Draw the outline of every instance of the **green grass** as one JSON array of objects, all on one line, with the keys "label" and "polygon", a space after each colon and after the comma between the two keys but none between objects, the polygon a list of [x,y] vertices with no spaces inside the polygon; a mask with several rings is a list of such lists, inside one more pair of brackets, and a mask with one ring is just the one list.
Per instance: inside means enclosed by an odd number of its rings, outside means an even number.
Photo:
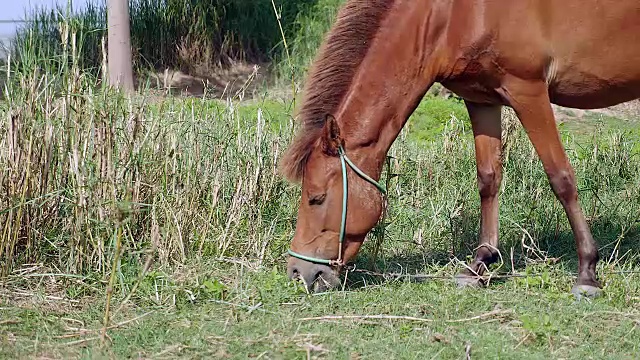
[{"label": "green grass", "polygon": [[452,118],[462,120],[469,129],[470,124],[468,120],[468,114],[464,105],[463,101],[453,98],[447,99],[440,97],[427,97],[428,101],[423,101],[415,110],[407,124],[408,131],[408,135],[412,140],[420,142],[428,141],[438,137],[443,131]]},{"label": "green grass", "polygon": [[[213,263],[166,276],[183,283],[154,287],[151,283],[140,288],[136,300],[114,318],[116,324],[147,314],[142,318],[110,331],[108,346],[102,347],[96,333],[84,332],[100,328],[103,302],[81,298],[79,306],[67,301],[39,299],[35,295],[27,306],[2,306],[0,356],[7,358],[30,358],[37,356],[73,358],[134,357],[173,358],[245,358],[262,356],[268,358],[305,358],[308,354],[324,358],[403,359],[462,358],[468,345],[473,358],[520,358],[615,359],[635,357],[640,349],[640,279],[637,274],[609,276],[605,297],[589,302],[576,302],[566,291],[574,280],[559,266],[537,265],[537,271],[547,273],[547,278],[515,279],[497,283],[484,290],[460,290],[450,283],[435,280],[419,283],[396,281],[381,283],[371,280],[364,288],[362,281],[352,281],[347,291],[308,296],[283,276],[281,270],[256,270]],[[328,315],[390,315],[415,317],[425,321],[373,319],[319,321],[301,319]],[[160,302],[153,304],[156,290],[160,293]],[[208,287],[207,281],[218,285]]]},{"label": "green grass", "polygon": [[290,64],[283,53],[276,54],[276,70],[282,81],[290,79],[293,73],[294,78],[298,80],[303,78],[305,74],[324,38],[324,35],[328,32],[336,17],[340,6],[346,1],[344,0],[316,0],[309,3],[308,10],[299,12],[293,20],[292,26],[293,32],[287,38],[290,45],[290,52],[292,56]]}]

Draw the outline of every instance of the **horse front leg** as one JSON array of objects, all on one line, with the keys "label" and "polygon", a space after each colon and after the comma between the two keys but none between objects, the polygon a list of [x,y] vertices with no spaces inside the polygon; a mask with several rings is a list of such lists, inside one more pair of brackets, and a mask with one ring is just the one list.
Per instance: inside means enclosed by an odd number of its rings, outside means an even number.
[{"label": "horse front leg", "polygon": [[501,150],[501,105],[486,105],[469,102],[465,102],[470,118],[474,135],[477,170],[477,180],[481,203],[481,213],[479,243],[474,259],[463,272],[455,278],[459,286],[477,286],[482,285],[480,277],[485,271],[488,265],[496,261],[498,257],[499,220],[498,222],[499,205],[498,196],[502,175]]}]

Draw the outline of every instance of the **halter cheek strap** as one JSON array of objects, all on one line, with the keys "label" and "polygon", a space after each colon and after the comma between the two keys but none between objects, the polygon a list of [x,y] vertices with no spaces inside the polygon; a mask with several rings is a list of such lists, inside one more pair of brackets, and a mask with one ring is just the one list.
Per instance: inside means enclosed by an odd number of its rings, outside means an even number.
[{"label": "halter cheek strap", "polygon": [[348,186],[346,166],[348,165],[352,170],[362,178],[376,187],[382,194],[386,194],[386,189],[379,183],[366,174],[355,165],[347,156],[342,146],[339,146],[339,155],[341,164],[343,189],[342,210],[340,231],[339,238],[339,251],[338,258],[334,260],[321,259],[297,253],[290,249],[288,251],[289,255],[296,258],[314,263],[332,266],[344,266],[343,252],[343,248],[346,231],[347,204],[348,196]]}]

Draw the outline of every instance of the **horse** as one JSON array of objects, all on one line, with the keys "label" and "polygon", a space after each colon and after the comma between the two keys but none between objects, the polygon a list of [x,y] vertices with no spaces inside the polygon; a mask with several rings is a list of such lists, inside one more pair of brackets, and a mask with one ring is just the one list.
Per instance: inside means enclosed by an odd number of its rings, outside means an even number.
[{"label": "horse", "polygon": [[574,235],[578,258],[578,276],[571,292],[577,296],[598,296],[603,289],[596,275],[598,249],[579,203],[575,175],[561,142],[551,104],[583,109],[608,107],[640,97],[640,44],[636,37],[640,32],[640,1],[631,0],[348,0],[340,10],[308,73],[302,103],[297,112],[301,125],[281,161],[281,173],[292,182],[300,181],[302,187],[296,226],[290,249],[287,271],[290,278],[302,279],[310,291],[324,291],[340,283],[339,274],[344,265],[356,256],[367,234],[379,220],[383,205],[378,182],[387,152],[410,116],[431,86],[437,82],[463,99],[470,118],[474,139],[481,212],[478,247],[468,267],[454,277],[460,286],[482,286],[481,274],[498,258],[498,192],[501,181],[501,111],[504,106],[512,107],[542,163],[552,189],[565,211]]}]

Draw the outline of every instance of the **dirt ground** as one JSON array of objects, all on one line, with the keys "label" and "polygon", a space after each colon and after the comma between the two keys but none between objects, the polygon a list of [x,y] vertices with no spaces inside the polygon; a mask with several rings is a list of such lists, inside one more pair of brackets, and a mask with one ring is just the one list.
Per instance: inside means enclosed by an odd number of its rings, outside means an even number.
[{"label": "dirt ground", "polygon": [[[636,121],[640,120],[640,99],[623,103],[608,108],[584,110],[580,109],[568,108],[556,105],[552,105],[554,110],[557,122],[563,122],[573,120],[579,120],[589,116],[600,115],[607,117],[613,117],[625,120]],[[447,98],[453,95],[450,91],[438,84],[436,84],[430,91],[430,93]]]},{"label": "dirt ground", "polygon": [[238,63],[226,68],[209,71],[205,74],[191,75],[178,70],[169,69],[159,72],[152,72],[140,75],[137,81],[139,88],[147,86],[151,89],[159,90],[166,94],[201,97],[218,98],[238,98],[242,99],[253,97],[258,90],[268,83],[269,75],[267,65]]},{"label": "dirt ground", "polygon": [[557,121],[578,120],[590,115],[599,115],[618,118],[623,120],[636,121],[640,120],[640,99],[623,103],[608,108],[585,110],[560,107],[562,106],[553,105]]}]

